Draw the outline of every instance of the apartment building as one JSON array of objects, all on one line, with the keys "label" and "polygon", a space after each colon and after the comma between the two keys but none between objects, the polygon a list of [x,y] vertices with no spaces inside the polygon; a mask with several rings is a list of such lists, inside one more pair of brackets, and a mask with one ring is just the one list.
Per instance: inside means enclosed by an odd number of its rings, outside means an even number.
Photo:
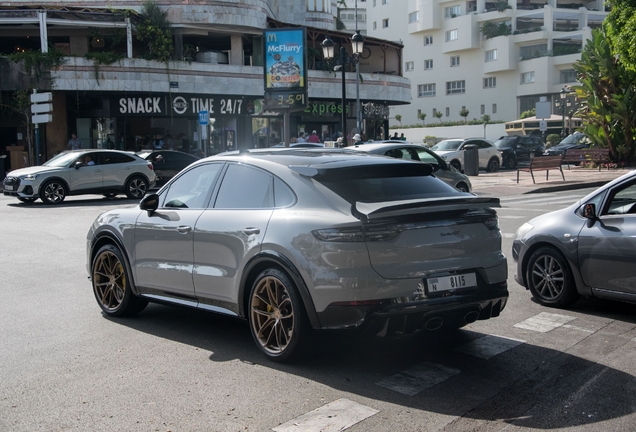
[{"label": "apartment building", "polygon": [[[355,68],[347,67],[345,75],[346,101],[342,107],[341,74],[334,72],[334,64],[323,59],[320,43],[328,36],[335,42],[337,50],[342,45],[351,53],[350,33],[336,30],[337,2],[333,0],[313,0],[309,2],[290,0],[255,0],[175,3],[167,0],[157,0],[156,4],[165,11],[172,26],[174,47],[173,59],[166,63],[146,58],[147,44],[136,38],[142,1],[114,0],[107,2],[77,1],[63,7],[56,1],[16,1],[0,6],[0,79],[3,103],[11,103],[17,90],[34,90],[53,93],[53,122],[40,124],[41,161],[65,149],[71,133],[76,132],[85,147],[136,150],[157,134],[188,140],[192,148],[211,154],[234,149],[265,147],[280,143],[288,126],[291,135],[316,130],[325,140],[342,131],[341,112],[346,112],[345,133],[357,133],[356,95],[359,95],[364,132],[371,137],[387,136],[389,106],[410,102],[410,84],[408,79],[393,71],[400,70],[402,45],[370,37],[365,42],[365,59],[359,64],[361,78],[357,93]],[[286,127],[282,110],[264,109],[264,75],[263,30],[272,28],[304,28],[306,36],[308,100],[307,108],[291,112]],[[6,56],[16,51],[42,52],[62,52],[62,62],[43,75],[34,74],[24,62],[12,63]],[[7,145],[27,146],[29,131],[24,122],[25,115],[6,114],[0,117],[0,151]],[[118,61],[98,62],[94,54],[120,54]],[[208,111],[208,126],[200,128],[199,111]]]},{"label": "apartment building", "polygon": [[600,27],[607,14],[603,0],[584,1],[578,0],[462,0],[370,0],[366,2],[367,35],[404,43],[403,60],[404,76],[411,80],[411,104],[391,107],[391,125],[399,125],[394,116],[401,115],[401,124],[420,124],[419,113],[426,114],[425,123],[436,122],[435,112],[442,112],[441,122],[465,120],[460,114],[464,109],[469,111],[468,120],[479,118],[486,114],[494,120],[514,120],[523,112],[533,108],[542,96],[552,102],[553,112],[560,92],[564,87],[577,84],[573,65],[580,57],[583,46],[594,28]]}]

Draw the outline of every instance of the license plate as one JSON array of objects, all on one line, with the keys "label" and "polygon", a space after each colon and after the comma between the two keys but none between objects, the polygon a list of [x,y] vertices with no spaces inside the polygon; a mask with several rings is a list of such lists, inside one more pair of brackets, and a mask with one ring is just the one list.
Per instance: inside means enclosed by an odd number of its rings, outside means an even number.
[{"label": "license plate", "polygon": [[5,188],[4,189],[9,191],[13,191],[13,186],[7,185],[3,187]]},{"label": "license plate", "polygon": [[475,273],[463,274],[427,279],[428,293],[434,293],[448,291],[458,289],[473,287],[477,285],[476,277]]}]

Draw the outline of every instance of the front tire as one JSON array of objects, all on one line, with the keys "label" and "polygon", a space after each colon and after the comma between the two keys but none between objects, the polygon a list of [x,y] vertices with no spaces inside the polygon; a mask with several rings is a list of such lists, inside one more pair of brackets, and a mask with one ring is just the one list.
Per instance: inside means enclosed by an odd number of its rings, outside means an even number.
[{"label": "front tire", "polygon": [[461,192],[470,192],[468,186],[464,183],[459,183],[458,185],[457,183],[456,189],[460,191]]},{"label": "front tire", "polygon": [[533,297],[541,304],[545,306],[563,308],[575,303],[580,297],[576,289],[570,267],[563,255],[556,250],[550,247],[544,247],[535,251],[530,258],[526,270],[526,279],[528,287],[531,292]]},{"label": "front tire", "polygon": [[45,183],[42,187],[40,191],[40,198],[44,203],[48,205],[57,204],[63,202],[67,194],[66,188],[64,184],[60,181],[56,180],[52,180]]},{"label": "front tire", "polygon": [[516,159],[512,156],[508,156],[505,160],[504,164],[507,169],[512,169],[516,168],[517,164],[517,163]]},{"label": "front tire", "polygon": [[499,171],[499,160],[496,158],[491,158],[488,163],[487,168],[487,172],[490,172],[494,173]]},{"label": "front tire", "polygon": [[458,160],[454,160],[450,162],[450,165],[456,169],[457,171],[461,172],[461,164]]},{"label": "front tire", "polygon": [[133,177],[126,182],[125,190],[126,196],[130,199],[141,199],[146,193],[148,189],[148,182],[144,178],[140,177]]},{"label": "front tire", "polygon": [[248,310],[251,333],[259,349],[271,360],[278,362],[288,361],[299,353],[301,347],[307,338],[308,324],[304,318],[302,302],[294,284],[288,276],[278,269],[271,268],[261,272],[254,282],[250,295]]},{"label": "front tire", "polygon": [[116,246],[109,244],[100,248],[95,257],[92,264],[91,271],[93,291],[97,301],[104,313],[110,316],[129,316],[134,315],[140,312],[147,306],[148,302],[144,299],[137,296],[131,291],[131,279],[128,273],[122,253]]}]

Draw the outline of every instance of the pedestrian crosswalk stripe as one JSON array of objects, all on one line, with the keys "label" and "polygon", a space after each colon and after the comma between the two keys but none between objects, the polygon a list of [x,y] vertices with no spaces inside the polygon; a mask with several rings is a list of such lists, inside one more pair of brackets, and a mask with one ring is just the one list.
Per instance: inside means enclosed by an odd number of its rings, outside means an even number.
[{"label": "pedestrian crosswalk stripe", "polygon": [[485,336],[458,347],[453,351],[463,353],[475,357],[485,359],[489,359],[524,343],[524,340],[516,339],[493,335],[487,335]]},{"label": "pedestrian crosswalk stripe", "polygon": [[576,318],[574,317],[557,314],[553,314],[543,312],[514,325],[514,327],[529,330],[545,333],[562,326]]},{"label": "pedestrian crosswalk stripe", "polygon": [[274,432],[298,432],[343,431],[360,422],[380,412],[377,410],[344,398],[341,398],[302,415],[283,424],[272,429]]},{"label": "pedestrian crosswalk stripe", "polygon": [[427,362],[423,362],[414,366],[399,373],[386,378],[375,384],[406,395],[413,396],[424,390],[440,383],[462,372],[460,370],[452,368],[439,364]]}]

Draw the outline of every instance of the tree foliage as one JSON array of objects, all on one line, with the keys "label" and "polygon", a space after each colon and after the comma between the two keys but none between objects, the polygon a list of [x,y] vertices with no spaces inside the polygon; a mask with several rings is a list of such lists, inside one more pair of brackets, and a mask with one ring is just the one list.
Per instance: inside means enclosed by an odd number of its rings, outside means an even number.
[{"label": "tree foliage", "polygon": [[604,21],[603,26],[607,35],[612,42],[613,53],[619,55],[625,67],[628,69],[636,71],[636,50],[633,49],[636,44],[636,0],[610,0],[611,11]]},{"label": "tree foliage", "polygon": [[156,60],[166,63],[171,59],[174,49],[173,50],[172,28],[171,24],[167,17],[167,12],[164,11],[151,0],[147,0],[144,5],[140,13],[141,22],[136,27],[136,37],[141,41],[146,42],[147,51],[145,53],[144,57],[149,60]]},{"label": "tree foliage", "polygon": [[634,158],[634,135],[636,131],[636,93],[634,89],[636,82],[636,71],[626,68],[621,59],[613,54],[612,43],[606,36],[604,30],[598,28],[592,32],[592,37],[587,43],[583,51],[580,61],[574,65],[580,85],[573,87],[581,103],[581,107],[576,114],[583,119],[583,131],[595,145],[610,149],[610,154],[616,162],[631,162]]},{"label": "tree foliage", "polygon": [[470,112],[468,109],[464,108],[462,108],[459,113],[460,116],[463,117],[464,117],[464,122],[466,125],[468,114],[469,116]]}]

